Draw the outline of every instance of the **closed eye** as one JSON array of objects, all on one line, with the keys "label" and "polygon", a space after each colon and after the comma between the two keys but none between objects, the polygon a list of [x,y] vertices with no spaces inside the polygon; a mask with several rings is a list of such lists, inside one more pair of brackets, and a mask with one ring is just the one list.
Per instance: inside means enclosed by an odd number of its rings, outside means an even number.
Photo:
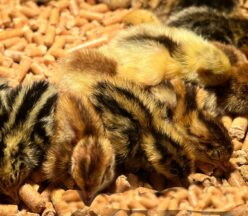
[{"label": "closed eye", "polygon": [[214,146],[210,144],[207,144],[206,146],[208,150],[213,150],[214,148]]}]

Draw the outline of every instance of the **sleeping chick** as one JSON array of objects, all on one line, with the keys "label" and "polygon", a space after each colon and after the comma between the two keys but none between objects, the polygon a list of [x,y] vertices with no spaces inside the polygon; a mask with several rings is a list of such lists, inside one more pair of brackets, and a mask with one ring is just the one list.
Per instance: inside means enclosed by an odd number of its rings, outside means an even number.
[{"label": "sleeping chick", "polygon": [[114,180],[115,176],[115,155],[112,147],[108,139],[103,137],[97,138],[92,136],[88,136],[80,140],[77,144],[73,150],[71,161],[71,169],[70,171],[73,178],[82,191],[83,199],[89,204],[97,194],[108,186]]},{"label": "sleeping chick", "polygon": [[117,75],[136,82],[146,86],[152,86],[161,82],[162,80],[176,77],[201,84],[207,86],[213,86],[225,82],[229,76],[229,71],[231,66],[228,58],[222,51],[212,44],[203,39],[192,32],[184,29],[172,28],[161,25],[144,24],[139,26],[135,26],[123,31],[114,38],[108,45],[104,46],[99,49],[101,53],[117,62]]},{"label": "sleeping chick", "polygon": [[21,85],[15,88],[0,91],[1,104],[0,113],[0,192],[10,197],[14,202],[18,202],[18,189],[34,169],[41,165],[44,155],[50,144],[50,137],[52,136],[54,127],[54,109],[57,98],[57,92],[55,88],[46,81],[38,81],[25,85]]},{"label": "sleeping chick", "polygon": [[[96,110],[100,116],[107,135],[116,153],[117,166],[122,163],[131,164],[127,167],[132,167],[132,162],[140,158],[139,168],[151,167],[169,179],[178,180],[184,178],[190,173],[194,171],[194,161],[201,161],[217,165],[227,162],[232,154],[232,147],[231,140],[226,130],[219,121],[217,110],[214,104],[215,97],[210,94],[203,89],[178,79],[164,82],[159,85],[147,90],[134,83],[117,79],[113,81],[109,79],[105,81],[98,81],[92,88],[92,92],[89,97]],[[137,168],[137,164],[133,165]]]},{"label": "sleeping chick", "polygon": [[102,130],[100,121],[94,110],[85,98],[73,92],[61,92],[59,98],[56,109],[55,121],[56,125],[51,147],[48,151],[46,159],[43,165],[43,169],[48,179],[57,184],[61,184],[65,178],[71,176],[82,190],[84,196],[84,200],[88,201],[94,197],[98,192],[106,187],[113,180],[115,171],[115,156],[112,147],[107,139],[102,136]]},{"label": "sleeping chick", "polygon": [[208,40],[213,40],[229,44],[233,44],[234,36],[230,27],[229,18],[226,14],[218,12],[217,10],[212,9],[208,7],[190,7],[177,12],[179,13],[172,14],[169,18],[166,23],[168,26],[184,28],[194,31],[197,35],[201,35],[203,37]]},{"label": "sleeping chick", "polygon": [[232,17],[226,14],[218,12],[219,11],[206,7],[191,7],[180,11],[172,15],[166,22],[167,25],[173,27],[179,27],[191,30],[206,39],[211,40],[222,42],[227,44],[231,44],[239,48],[248,53],[248,40],[247,36],[248,30],[248,24],[247,19],[236,17]]}]

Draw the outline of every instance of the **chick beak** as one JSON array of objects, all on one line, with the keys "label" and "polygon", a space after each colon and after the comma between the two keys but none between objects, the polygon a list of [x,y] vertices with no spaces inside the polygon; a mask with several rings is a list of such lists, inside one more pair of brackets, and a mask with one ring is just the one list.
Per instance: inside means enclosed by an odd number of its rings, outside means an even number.
[{"label": "chick beak", "polygon": [[90,205],[92,202],[95,196],[94,197],[94,193],[93,195],[92,193],[87,191],[83,191],[82,194],[83,199],[86,205],[89,206],[90,206]]},{"label": "chick beak", "polygon": [[232,166],[230,162],[228,161],[216,161],[216,163],[217,167],[221,169],[222,171],[227,172],[231,170]]},{"label": "chick beak", "polygon": [[18,204],[19,204],[20,200],[19,199],[18,190],[16,189],[14,190],[9,192],[9,194],[8,194],[11,199],[13,203]]}]

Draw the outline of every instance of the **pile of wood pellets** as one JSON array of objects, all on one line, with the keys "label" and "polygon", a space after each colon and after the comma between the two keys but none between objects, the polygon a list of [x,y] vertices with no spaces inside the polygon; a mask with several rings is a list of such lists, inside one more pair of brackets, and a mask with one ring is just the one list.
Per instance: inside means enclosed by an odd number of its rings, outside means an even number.
[{"label": "pile of wood pellets", "polygon": [[[47,183],[42,173],[36,171],[19,190],[20,204],[0,204],[0,216],[11,215],[22,216],[26,215],[33,216],[37,215],[52,216],[106,215],[124,216],[129,215],[135,216],[152,215],[190,215],[224,215],[243,216],[248,215],[248,138],[247,130],[248,126],[248,119],[244,117],[233,118],[225,115],[222,120],[233,139],[234,152],[230,162],[233,167],[229,176],[224,176],[212,167],[205,164],[198,164],[198,172],[189,176],[190,187],[186,188],[182,187],[168,187],[165,179],[154,174],[148,182],[138,176],[131,173],[119,176],[116,181],[106,193],[98,195],[89,206],[83,202],[81,192],[75,189],[75,184],[72,179],[67,179],[64,183],[67,188],[57,188]],[[51,79],[53,70],[57,60],[68,52],[87,47],[98,47],[106,43],[121,29],[126,28],[123,19],[132,9],[117,9],[112,11],[103,3],[97,3],[93,0],[68,0],[50,1],[43,5],[37,5],[34,1],[2,0],[0,7],[0,77],[6,78],[13,86],[32,79]],[[248,4],[240,10],[247,14]]]},{"label": "pile of wood pellets", "polygon": [[21,4],[19,0],[3,0],[0,6],[0,61],[0,76],[12,80],[14,86],[25,79],[36,78],[49,78],[51,75],[51,70],[54,66],[57,59],[64,56],[68,52],[82,48],[97,47],[106,43],[125,25],[121,23],[123,17],[131,10],[123,9],[112,11],[104,4],[94,4],[94,1],[88,3],[81,0],[70,0],[50,1],[46,5],[39,6],[33,1],[24,1]]}]

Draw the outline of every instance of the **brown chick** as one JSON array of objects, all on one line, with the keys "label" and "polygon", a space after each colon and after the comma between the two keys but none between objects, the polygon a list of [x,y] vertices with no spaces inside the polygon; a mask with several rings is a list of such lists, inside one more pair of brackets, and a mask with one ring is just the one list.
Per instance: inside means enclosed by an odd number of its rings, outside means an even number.
[{"label": "brown chick", "polygon": [[33,170],[39,167],[50,144],[50,139],[53,133],[54,125],[54,110],[57,99],[57,90],[46,81],[38,81],[25,85],[21,85],[15,88],[3,90],[3,85],[0,86],[1,91],[0,92],[1,103],[0,110],[0,162],[0,192],[8,196],[16,203],[18,202],[18,192],[19,188],[23,183],[26,178],[30,175]]},{"label": "brown chick", "polygon": [[[92,88],[90,99],[101,118],[108,137],[115,150],[118,164],[130,164],[140,158],[140,168],[149,167],[153,167],[157,172],[162,174],[167,178],[176,180],[184,178],[190,173],[194,171],[194,161],[200,161],[210,163],[215,165],[227,162],[232,154],[232,147],[231,140],[226,130],[219,120],[215,101],[215,97],[203,89],[180,80],[175,80],[163,82],[159,85],[147,90],[133,83],[119,79],[111,80],[109,79],[105,81],[98,81]],[[137,167],[137,163],[133,166]]]},{"label": "brown chick", "polygon": [[103,137],[99,138],[89,136],[80,140],[77,144],[73,150],[71,162],[71,174],[73,178],[82,191],[83,197],[86,202],[90,203],[97,194],[104,189],[114,180],[115,174],[115,154],[111,145],[108,139]]},{"label": "brown chick", "polygon": [[107,139],[102,136],[102,130],[99,118],[94,112],[91,106],[84,97],[67,92],[61,92],[57,105],[55,118],[56,126],[51,147],[48,152],[46,159],[43,166],[44,171],[48,179],[56,184],[61,184],[66,177],[72,176],[79,188],[82,189],[85,201],[92,199],[97,193],[104,188],[113,180],[115,171],[115,156],[112,147]]},{"label": "brown chick", "polygon": [[152,86],[158,84],[163,80],[177,77],[206,86],[212,86],[217,85],[226,81],[230,75],[231,64],[228,58],[222,51],[212,44],[194,33],[185,29],[169,27],[162,25],[142,24],[144,25],[134,26],[120,32],[108,45],[99,48],[99,51],[109,58],[114,59],[117,63],[117,75],[136,82],[146,86]]}]

